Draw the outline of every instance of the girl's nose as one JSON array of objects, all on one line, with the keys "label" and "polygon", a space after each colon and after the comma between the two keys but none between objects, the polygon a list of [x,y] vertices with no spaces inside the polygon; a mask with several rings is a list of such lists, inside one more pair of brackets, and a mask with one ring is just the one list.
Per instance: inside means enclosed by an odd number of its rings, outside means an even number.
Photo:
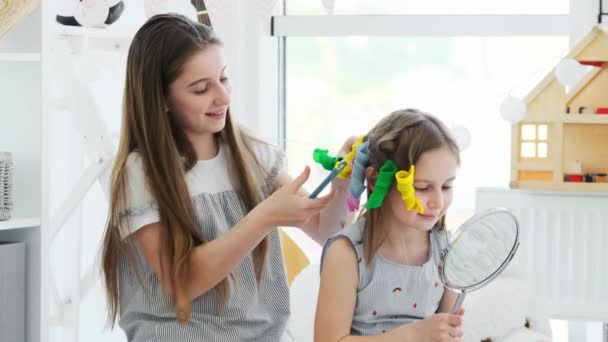
[{"label": "girl's nose", "polygon": [[442,196],[441,192],[437,192],[430,198],[427,205],[428,205],[429,209],[440,209],[442,204]]},{"label": "girl's nose", "polygon": [[229,105],[230,103],[230,95],[227,89],[223,87],[220,87],[220,88],[215,99],[216,104],[221,105]]}]

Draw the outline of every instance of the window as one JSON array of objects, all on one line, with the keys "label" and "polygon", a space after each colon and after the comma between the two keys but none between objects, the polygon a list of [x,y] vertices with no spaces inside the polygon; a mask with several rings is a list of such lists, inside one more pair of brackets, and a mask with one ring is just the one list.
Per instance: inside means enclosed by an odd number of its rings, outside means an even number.
[{"label": "window", "polygon": [[[568,1],[549,2],[544,0],[507,2],[471,0],[457,3],[446,1],[429,3],[418,1],[336,1],[334,13],[339,16],[326,15],[321,1],[286,0],[286,16],[274,17],[273,34],[283,39],[282,63],[284,84],[282,141],[289,160],[289,172],[297,175],[305,165],[313,165],[312,152],[317,146],[336,151],[347,136],[364,134],[382,117],[399,108],[417,108],[437,116],[449,126],[465,126],[472,135],[472,144],[462,153],[463,161],[455,186],[455,199],[448,215],[452,225],[457,225],[473,213],[476,188],[482,186],[508,187],[510,176],[510,126],[499,114],[500,103],[509,93],[522,97],[530,90],[552,69],[567,52],[569,43],[567,23]],[[319,166],[315,166],[307,186],[310,192],[328,173]],[[535,155],[548,155],[546,140],[533,140]],[[306,244],[299,240],[300,245],[309,246],[316,254],[320,251],[314,243]]]},{"label": "window", "polygon": [[[471,146],[463,152],[463,162],[455,186],[454,209],[471,213],[474,207],[475,188],[479,186],[507,186],[509,182],[510,162],[510,124],[504,121],[498,111],[501,101],[514,85],[526,83],[531,87],[545,75],[554,64],[567,51],[567,37],[359,37],[296,37],[288,39],[286,53],[286,87],[285,144],[291,173],[297,174],[303,166],[313,164],[312,153],[315,147],[337,149],[348,135],[364,134],[382,117],[399,108],[417,108],[438,116],[449,126],[464,126],[470,131],[472,138]],[[534,130],[536,138],[524,143],[534,143],[534,156],[546,156],[546,125]],[[327,173],[317,166],[309,183],[311,191]],[[491,165],[491,172],[479,165]]]},{"label": "window", "polygon": [[548,156],[548,129],[547,125],[525,124],[521,126],[521,145],[520,154],[522,158],[529,158],[546,159]]}]

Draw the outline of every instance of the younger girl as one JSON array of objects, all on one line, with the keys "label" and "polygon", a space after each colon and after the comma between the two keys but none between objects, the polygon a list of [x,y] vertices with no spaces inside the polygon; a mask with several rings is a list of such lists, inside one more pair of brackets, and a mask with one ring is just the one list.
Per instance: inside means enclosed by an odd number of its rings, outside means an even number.
[{"label": "younger girl", "polygon": [[298,191],[309,175],[308,168],[293,182],[283,171],[283,159],[280,151],[247,135],[235,121],[230,109],[230,84],[227,78],[221,43],[210,27],[196,23],[182,16],[166,14],[152,17],[137,31],[128,53],[121,140],[112,175],[110,212],[103,244],[103,269],[112,323],[117,318],[129,341],[187,342],[192,341],[256,341],[277,342],[284,339],[290,311],[289,294],[277,226],[297,226],[320,242],[332,232],[319,230],[320,226],[332,229],[339,226],[342,214],[346,214],[345,197],[333,196],[338,205],[332,213],[325,210],[333,195],[313,200]]},{"label": "younger girl", "polygon": [[352,176],[349,203],[355,210],[358,206],[358,197],[364,189],[363,181],[367,181],[368,200],[365,211],[360,219],[326,242],[323,252],[321,279],[315,325],[315,342],[391,341],[460,341],[461,333],[461,315],[441,314],[450,311],[456,296],[442,286],[438,272],[441,246],[444,242],[445,214],[452,201],[452,187],[459,162],[459,149],[443,124],[433,116],[414,110],[400,110],[390,114],[377,124],[357,148]]}]

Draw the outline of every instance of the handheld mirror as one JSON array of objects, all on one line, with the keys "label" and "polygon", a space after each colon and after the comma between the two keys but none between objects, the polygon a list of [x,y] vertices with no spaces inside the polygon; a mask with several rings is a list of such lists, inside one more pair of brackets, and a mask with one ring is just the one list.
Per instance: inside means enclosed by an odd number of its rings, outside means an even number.
[{"label": "handheld mirror", "polygon": [[516,218],[510,211],[500,208],[494,208],[474,215],[455,231],[455,237],[450,245],[442,251],[442,257],[439,267],[439,273],[441,280],[447,288],[458,294],[452,313],[458,312],[467,293],[485,286],[499,275],[511,261],[519,246],[519,226]]}]

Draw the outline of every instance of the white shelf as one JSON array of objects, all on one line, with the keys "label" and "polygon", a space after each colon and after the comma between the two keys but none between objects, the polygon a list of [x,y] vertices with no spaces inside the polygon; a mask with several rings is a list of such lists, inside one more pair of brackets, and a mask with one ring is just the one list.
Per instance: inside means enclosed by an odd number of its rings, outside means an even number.
[{"label": "white shelf", "polygon": [[42,59],[39,53],[0,53],[0,61],[12,61],[23,62],[21,61],[30,62],[38,62]]},{"label": "white shelf", "polygon": [[55,22],[54,27],[55,33],[59,36],[74,36],[78,37],[99,38],[131,39],[135,33],[136,29],[132,30],[120,29],[116,29],[112,26],[102,28],[62,25]]},{"label": "white shelf", "polygon": [[36,227],[40,226],[40,218],[31,217],[29,218],[12,218],[8,220],[4,221],[0,221],[0,231],[5,230],[18,229]]},{"label": "white shelf", "polygon": [[56,38],[66,41],[72,53],[95,52],[112,52],[110,53],[120,52],[127,53],[130,43],[135,32],[126,30],[116,30],[111,27],[103,28],[77,27],[54,24],[54,31]]},{"label": "white shelf", "polygon": [[[0,91],[2,95],[2,119],[0,139],[1,149],[12,153],[14,168],[12,183],[15,190],[12,198],[15,206],[11,212],[12,216],[9,220],[0,221],[0,240],[26,243],[25,328],[25,342],[49,341],[47,321],[48,310],[46,273],[49,262],[47,250],[48,242],[42,242],[44,230],[41,220],[43,195],[42,177],[43,139],[43,119],[46,112],[47,91],[42,91],[43,75],[43,66],[47,74],[53,66],[48,64],[44,57],[49,50],[42,37],[47,35],[44,23],[55,16],[54,5],[55,1],[40,1],[38,8],[20,21],[0,41]],[[12,333],[8,331],[9,341]],[[0,340],[5,341],[4,334]]]}]

